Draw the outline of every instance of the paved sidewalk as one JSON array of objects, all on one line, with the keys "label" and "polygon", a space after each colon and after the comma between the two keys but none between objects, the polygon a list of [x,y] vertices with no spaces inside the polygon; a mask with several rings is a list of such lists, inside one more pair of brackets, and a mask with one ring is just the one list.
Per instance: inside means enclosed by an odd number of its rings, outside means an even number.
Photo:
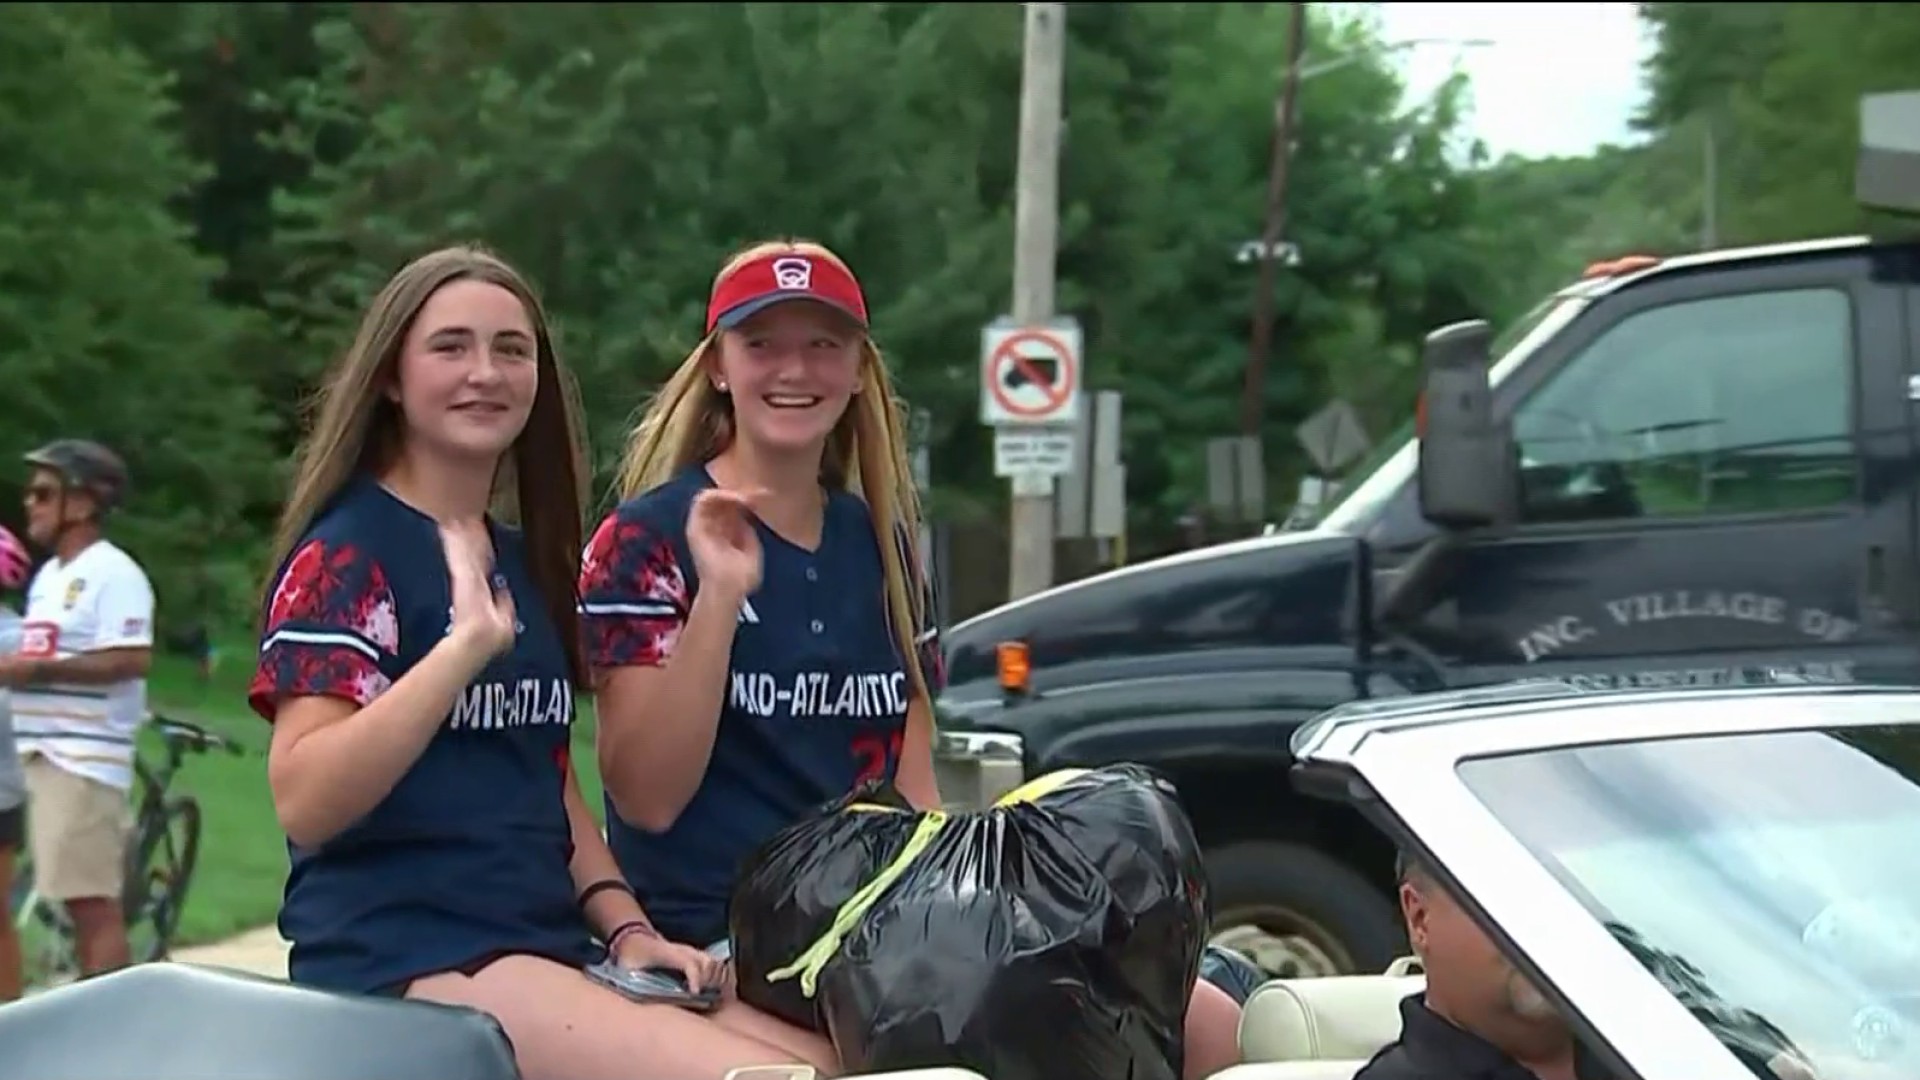
[{"label": "paved sidewalk", "polygon": [[268,926],[241,934],[221,942],[175,950],[170,959],[183,962],[231,968],[281,979],[287,978],[287,958],[290,945],[279,936],[275,927]]}]

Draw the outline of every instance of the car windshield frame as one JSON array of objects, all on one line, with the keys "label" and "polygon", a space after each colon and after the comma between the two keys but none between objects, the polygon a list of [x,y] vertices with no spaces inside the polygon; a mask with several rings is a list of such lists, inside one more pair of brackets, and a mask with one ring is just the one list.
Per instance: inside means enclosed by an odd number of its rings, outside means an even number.
[{"label": "car windshield frame", "polygon": [[1793,687],[1711,691],[1609,691],[1424,712],[1416,709],[1326,717],[1296,743],[1296,754],[1309,773],[1329,768],[1358,774],[1363,806],[1392,836],[1423,854],[1492,937],[1574,1013],[1578,1021],[1636,1075],[1650,1080],[1753,1080],[1753,1073],[1537,859],[1460,775],[1459,765],[1467,760],[1612,743],[1757,732],[1920,725],[1920,693],[1857,687]]}]

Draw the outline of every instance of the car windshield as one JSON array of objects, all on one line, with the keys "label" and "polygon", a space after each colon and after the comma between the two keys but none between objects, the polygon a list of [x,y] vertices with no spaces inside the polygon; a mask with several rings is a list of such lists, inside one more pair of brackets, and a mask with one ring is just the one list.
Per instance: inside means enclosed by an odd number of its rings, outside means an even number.
[{"label": "car windshield", "polygon": [[1791,1045],[1826,1075],[1920,1076],[1920,857],[1920,727],[1895,726],[1732,735],[1612,744],[1470,760],[1458,767],[1466,785],[1584,905],[1726,1044],[1763,1077],[1762,1061]]}]

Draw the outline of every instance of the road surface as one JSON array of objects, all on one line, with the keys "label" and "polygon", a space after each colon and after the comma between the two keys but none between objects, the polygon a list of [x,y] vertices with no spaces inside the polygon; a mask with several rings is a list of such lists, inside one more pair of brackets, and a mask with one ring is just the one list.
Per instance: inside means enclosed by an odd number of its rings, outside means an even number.
[{"label": "road surface", "polygon": [[281,938],[274,927],[270,926],[245,933],[221,942],[175,950],[171,959],[182,962],[231,968],[281,979],[286,978],[289,944]]}]

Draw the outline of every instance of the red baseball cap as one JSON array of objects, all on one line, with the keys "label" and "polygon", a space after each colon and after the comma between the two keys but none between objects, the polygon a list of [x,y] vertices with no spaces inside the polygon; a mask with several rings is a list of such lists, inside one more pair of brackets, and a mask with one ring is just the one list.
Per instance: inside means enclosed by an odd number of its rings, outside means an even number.
[{"label": "red baseball cap", "polygon": [[800,251],[776,250],[747,261],[716,281],[711,294],[707,314],[707,331],[735,327],[755,314],[780,303],[795,300],[809,300],[828,305],[853,318],[863,329],[868,325],[867,309],[859,283],[837,260]]}]

